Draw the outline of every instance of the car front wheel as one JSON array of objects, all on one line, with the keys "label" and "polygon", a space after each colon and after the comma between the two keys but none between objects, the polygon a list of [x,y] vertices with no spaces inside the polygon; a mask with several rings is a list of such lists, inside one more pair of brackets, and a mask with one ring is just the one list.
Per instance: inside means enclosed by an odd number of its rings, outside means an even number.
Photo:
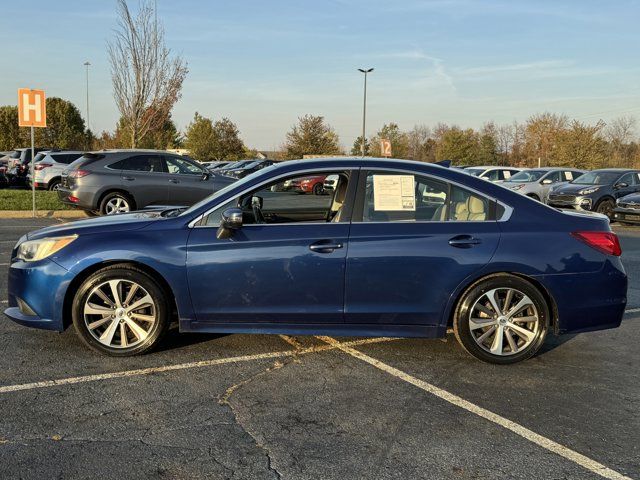
[{"label": "car front wheel", "polygon": [[114,265],[98,271],[85,280],[76,293],[72,307],[73,323],[81,339],[91,348],[101,353],[113,356],[129,356],[145,353],[157,345],[169,326],[171,309],[163,290],[154,279],[135,267],[127,265]]},{"label": "car front wheel", "polygon": [[601,201],[598,205],[596,209],[597,213],[600,213],[606,215],[610,221],[614,221],[614,212],[615,204],[613,200],[609,199],[606,199]]},{"label": "car front wheel", "polygon": [[457,306],[453,321],[454,333],[459,342],[470,354],[483,361],[499,364],[510,364],[527,359],[534,355],[544,343],[549,323],[549,308],[545,299],[535,286],[523,279],[512,275],[496,275],[480,281],[471,287],[464,293]]}]

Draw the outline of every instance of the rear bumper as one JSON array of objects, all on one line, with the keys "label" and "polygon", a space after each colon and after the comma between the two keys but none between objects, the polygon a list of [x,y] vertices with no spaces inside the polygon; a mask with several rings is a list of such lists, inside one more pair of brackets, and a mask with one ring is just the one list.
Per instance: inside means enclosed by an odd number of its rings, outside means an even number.
[{"label": "rear bumper", "polygon": [[557,307],[558,321],[558,333],[574,333],[615,328],[619,326],[624,315],[627,301],[627,276],[618,257],[612,257],[606,261],[603,269],[598,272],[588,273],[542,275],[534,277],[545,287],[554,299]]},{"label": "rear bumper", "polygon": [[[92,192],[88,192],[79,190],[74,190],[64,187],[61,187],[57,190],[60,201],[65,204],[86,210],[95,210],[98,208],[96,195]],[[77,201],[71,201],[71,197],[77,198]]]},{"label": "rear bumper", "polygon": [[15,322],[28,327],[58,331],[64,330],[63,311],[64,300],[68,286],[72,278],[72,274],[51,260],[46,259],[41,261],[32,263],[19,261],[12,263],[9,269],[8,282],[8,307],[4,312],[6,316]]}]

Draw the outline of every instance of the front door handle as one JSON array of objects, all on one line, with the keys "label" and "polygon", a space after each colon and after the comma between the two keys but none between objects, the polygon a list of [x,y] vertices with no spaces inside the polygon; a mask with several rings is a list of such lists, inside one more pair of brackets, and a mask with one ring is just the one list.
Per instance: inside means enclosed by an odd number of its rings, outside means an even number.
[{"label": "front door handle", "polygon": [[124,180],[129,181],[134,181],[135,179],[135,177],[132,177],[127,176],[123,177]]},{"label": "front door handle", "polygon": [[459,235],[450,239],[448,243],[452,246],[458,248],[469,248],[473,246],[481,243],[480,239],[478,239],[470,235]]},{"label": "front door handle", "polygon": [[309,249],[315,252],[322,253],[330,253],[337,249],[343,248],[343,243],[315,243],[311,245],[310,244]]},{"label": "front door handle", "polygon": [[179,180],[173,178],[168,180],[170,181],[168,182],[176,184],[179,183]]}]

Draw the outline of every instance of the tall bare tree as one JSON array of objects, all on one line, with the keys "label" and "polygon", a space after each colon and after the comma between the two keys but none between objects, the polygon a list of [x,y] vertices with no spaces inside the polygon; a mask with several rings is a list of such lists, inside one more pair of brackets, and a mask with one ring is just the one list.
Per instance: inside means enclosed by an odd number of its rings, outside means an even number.
[{"label": "tall bare tree", "polygon": [[185,61],[179,56],[173,56],[165,45],[163,28],[157,24],[154,8],[149,0],[142,0],[136,16],[132,14],[125,0],[117,0],[118,22],[114,39],[108,43],[108,49],[115,100],[130,137],[130,148],[136,148],[141,140],[149,131],[159,128],[167,119],[172,108],[180,97],[183,82],[188,71]]}]

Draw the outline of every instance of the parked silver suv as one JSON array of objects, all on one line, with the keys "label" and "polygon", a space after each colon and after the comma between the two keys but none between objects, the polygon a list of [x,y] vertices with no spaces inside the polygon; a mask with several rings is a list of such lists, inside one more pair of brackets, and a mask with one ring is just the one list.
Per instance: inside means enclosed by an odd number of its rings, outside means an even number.
[{"label": "parked silver suv", "polygon": [[30,183],[33,180],[37,189],[57,190],[60,185],[62,173],[68,168],[70,164],[82,156],[84,151],[44,151],[37,154],[34,158],[34,179],[31,179],[31,174],[28,175]]},{"label": "parked silver suv", "polygon": [[57,193],[62,202],[85,210],[90,214],[101,214],[106,215],[131,211],[144,208],[150,205],[191,205],[229,184],[234,183],[235,179],[214,174],[194,161],[176,154],[152,150],[110,150],[87,153],[72,163],[62,175],[62,181]]},{"label": "parked silver suv", "polygon": [[546,204],[549,193],[552,187],[575,179],[582,175],[585,171],[569,168],[539,168],[535,169],[525,170],[514,175],[502,183],[503,187],[513,190],[542,202]]}]

